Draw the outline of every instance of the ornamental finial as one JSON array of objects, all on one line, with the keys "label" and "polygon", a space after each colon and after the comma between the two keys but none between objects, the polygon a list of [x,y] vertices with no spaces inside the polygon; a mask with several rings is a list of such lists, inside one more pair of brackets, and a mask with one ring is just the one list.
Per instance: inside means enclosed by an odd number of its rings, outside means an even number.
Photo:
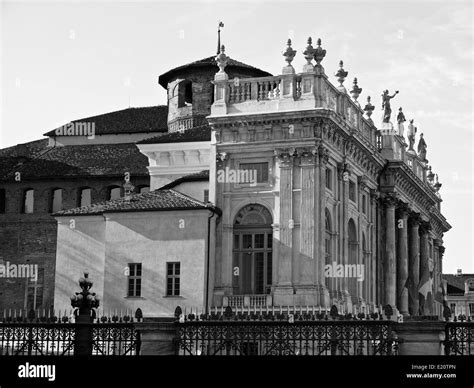
[{"label": "ornamental finial", "polygon": [[348,72],[344,70],[343,66],[343,62],[341,59],[339,63],[339,68],[335,75],[336,76],[338,81],[340,84],[338,88],[339,88],[339,90],[346,92],[346,90],[344,86],[343,87],[343,83],[348,74]]},{"label": "ornamental finial", "polygon": [[370,121],[373,121],[371,120],[371,116],[372,114],[374,109],[375,109],[374,105],[371,104],[371,98],[369,95],[367,98],[367,103],[364,108],[364,112],[365,111],[367,116]]},{"label": "ornamental finial", "polygon": [[304,66],[303,68],[303,72],[312,72],[314,69],[314,65],[313,67],[312,61],[314,57],[315,50],[312,45],[312,38],[308,36],[307,44],[308,44],[304,52],[303,53],[305,58],[307,62]]},{"label": "ornamental finial", "polygon": [[291,39],[288,39],[287,41],[287,45],[286,49],[283,53],[282,55],[285,57],[285,61],[288,63],[287,67],[292,67],[292,65],[291,64],[296,54],[296,50],[292,49],[291,45],[292,43]]},{"label": "ornamental finial", "polygon": [[225,53],[225,46],[222,44],[220,48],[220,52],[215,58],[216,61],[219,68],[220,69],[218,73],[225,73],[225,71],[224,70],[227,65],[229,58]]},{"label": "ornamental finial", "polygon": [[357,100],[359,96],[362,91],[362,88],[359,87],[358,84],[357,78],[354,78],[353,83],[352,90],[351,88],[350,93],[355,103],[359,106],[360,106],[359,102]]},{"label": "ornamental finial", "polygon": [[320,64],[321,62],[324,58],[326,54],[326,50],[321,48],[321,40],[322,39],[318,38],[317,43],[317,47],[314,52],[314,58],[316,62],[316,66],[318,67],[322,66]]}]

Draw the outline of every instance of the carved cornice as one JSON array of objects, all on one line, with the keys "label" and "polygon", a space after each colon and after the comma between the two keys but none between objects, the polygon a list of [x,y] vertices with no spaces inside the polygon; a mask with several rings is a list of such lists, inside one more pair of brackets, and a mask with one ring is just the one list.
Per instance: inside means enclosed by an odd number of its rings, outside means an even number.
[{"label": "carved cornice", "polygon": [[[211,126],[216,133],[216,141],[221,145],[223,137],[223,130],[231,131],[232,136],[226,140],[232,143],[240,142],[245,138],[249,143],[260,139],[258,127],[263,127],[264,131],[263,141],[273,140],[277,137],[275,133],[282,131],[284,139],[306,139],[313,136],[315,140],[323,141],[331,148],[344,155],[356,165],[364,170],[364,174],[372,180],[376,181],[385,161],[373,143],[374,134],[371,132],[373,128],[366,124],[362,126],[361,131],[353,131],[346,121],[333,112],[329,111],[320,111],[317,116],[310,116],[298,111],[299,117],[276,115],[266,116],[258,115],[248,115],[239,120],[235,118],[218,118],[210,118],[209,121]],[[234,125],[236,121],[245,123],[245,125]],[[294,133],[290,135],[290,126],[294,127]],[[367,128],[367,133],[361,133]],[[252,130],[255,130],[255,136],[253,136]]]},{"label": "carved cornice", "polygon": [[421,181],[411,169],[402,162],[392,162],[383,177],[384,186],[388,186],[387,189],[394,188],[399,192],[404,195],[409,203],[421,210],[424,215],[431,220],[433,229],[436,235],[440,235],[451,228],[444,217],[439,211],[437,207],[438,199],[425,183]]}]

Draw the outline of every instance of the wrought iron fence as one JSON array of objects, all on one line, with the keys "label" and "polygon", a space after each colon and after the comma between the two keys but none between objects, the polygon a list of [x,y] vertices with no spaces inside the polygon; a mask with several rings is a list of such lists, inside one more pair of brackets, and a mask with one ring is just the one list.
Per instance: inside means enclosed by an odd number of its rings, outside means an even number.
[{"label": "wrought iron fence", "polygon": [[75,331],[74,325],[61,323],[0,323],[0,355],[72,355],[74,347]]},{"label": "wrought iron fence", "polygon": [[[53,314],[46,314],[40,315],[33,312],[27,314],[4,314],[4,318],[0,322],[0,355],[25,355],[29,356],[44,355],[65,356],[74,355],[74,350],[78,343],[85,340],[78,333],[82,330],[90,333],[92,344],[90,355],[138,355],[140,351],[140,336],[134,325],[134,318],[128,315],[121,316],[117,315],[97,317],[89,323],[74,323],[69,316],[58,317]],[[135,320],[141,321],[141,313],[135,315]]]},{"label": "wrought iron fence", "polygon": [[395,333],[392,329],[392,321],[383,321],[377,313],[370,316],[360,314],[356,317],[339,315],[333,311],[331,317],[326,314],[300,313],[291,314],[275,313],[244,313],[236,314],[228,307],[224,313],[193,315],[183,315],[179,307],[176,312],[177,324],[176,352],[180,355],[345,355],[398,355],[398,341]]},{"label": "wrought iron fence", "polygon": [[474,355],[474,322],[469,319],[466,322],[465,317],[461,317],[460,321],[450,322],[446,322],[445,333],[445,339],[444,343],[446,355]]}]

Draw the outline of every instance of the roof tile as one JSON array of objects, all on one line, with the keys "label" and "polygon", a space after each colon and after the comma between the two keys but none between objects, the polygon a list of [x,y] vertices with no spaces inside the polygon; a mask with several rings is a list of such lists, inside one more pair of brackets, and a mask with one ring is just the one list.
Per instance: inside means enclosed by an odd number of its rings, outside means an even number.
[{"label": "roof tile", "polygon": [[171,189],[160,189],[144,193],[131,195],[130,201],[126,201],[124,197],[117,199],[94,204],[88,206],[70,209],[53,214],[53,216],[70,216],[99,215],[104,213],[127,212],[150,211],[183,210],[196,209],[206,209],[215,210],[214,206],[209,205],[176,191]]}]

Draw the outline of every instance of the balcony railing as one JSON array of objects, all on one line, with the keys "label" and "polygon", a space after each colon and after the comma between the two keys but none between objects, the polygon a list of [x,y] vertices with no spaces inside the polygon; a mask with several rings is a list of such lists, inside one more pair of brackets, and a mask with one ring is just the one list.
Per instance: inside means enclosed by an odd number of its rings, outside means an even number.
[{"label": "balcony railing", "polygon": [[211,109],[210,122],[215,117],[237,114],[249,114],[270,113],[282,111],[294,111],[316,109],[322,109],[335,112],[354,131],[359,133],[361,137],[376,147],[377,130],[371,120],[363,117],[364,112],[358,102],[351,99],[345,91],[337,88],[328,81],[326,77],[310,73],[302,73],[300,74],[288,74],[269,77],[264,77],[213,81],[215,88],[215,99]]},{"label": "balcony railing", "polygon": [[239,295],[225,296],[223,299],[223,303],[224,307],[229,306],[234,309],[235,308],[255,307],[259,308],[272,306],[272,295],[261,294],[263,295]]}]

